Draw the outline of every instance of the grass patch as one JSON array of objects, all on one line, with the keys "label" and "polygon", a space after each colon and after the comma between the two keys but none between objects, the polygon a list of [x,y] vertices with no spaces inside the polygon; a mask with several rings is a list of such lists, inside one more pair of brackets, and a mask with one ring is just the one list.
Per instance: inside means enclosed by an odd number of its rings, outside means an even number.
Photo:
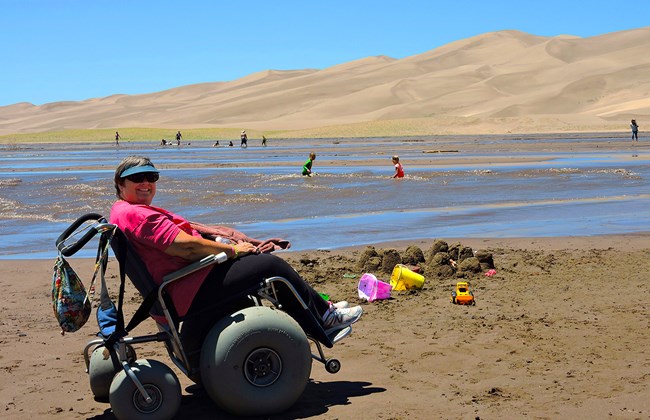
[{"label": "grass patch", "polygon": [[[587,124],[569,124],[557,118],[492,118],[441,116],[436,117],[370,121],[296,130],[259,130],[247,128],[180,128],[184,141],[201,140],[239,141],[239,136],[242,129],[246,129],[249,139],[261,139],[263,134],[269,139],[357,138],[378,137],[410,137],[417,136],[540,133],[597,132],[614,132],[620,129],[620,125],[615,123]],[[88,129],[79,129],[33,133],[12,134],[0,136],[0,143],[10,146],[29,143],[85,143],[114,144],[115,131],[119,131],[122,142],[159,142],[162,138],[174,141],[177,129],[157,128],[139,128]]]},{"label": "grass patch", "polygon": [[[116,129],[80,129],[44,132],[12,134],[0,136],[0,142],[6,144],[45,143],[100,143],[113,144],[115,140],[115,132],[118,131],[121,137],[120,142],[145,141],[154,141],[158,142],[162,139],[175,140],[176,130],[160,128],[120,128]],[[193,128],[191,129],[181,129],[184,142],[195,140],[239,140],[241,129],[237,128]],[[276,136],[274,131],[264,131],[246,130],[249,138],[260,138],[263,133],[268,138]]]}]

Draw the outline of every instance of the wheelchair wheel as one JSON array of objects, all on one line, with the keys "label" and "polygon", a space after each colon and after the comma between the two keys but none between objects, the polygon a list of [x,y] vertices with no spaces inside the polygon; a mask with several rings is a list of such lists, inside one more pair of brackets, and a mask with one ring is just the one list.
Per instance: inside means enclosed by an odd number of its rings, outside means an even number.
[{"label": "wheelchair wheel", "polygon": [[333,374],[338,373],[341,367],[341,365],[338,359],[328,359],[325,365],[326,371]]},{"label": "wheelchair wheel", "polygon": [[291,407],[303,392],[308,381],[311,370],[311,351],[307,337],[302,329],[293,318],[283,312],[262,306],[242,309],[219,321],[209,332],[202,347],[201,358],[201,377],[206,391],[219,406],[233,414],[242,416],[261,415],[269,415],[281,412]]},{"label": "wheelchair wheel", "polygon": [[114,378],[110,386],[109,401],[115,417],[126,420],[157,419],[170,419],[174,417],[180,407],[181,399],[181,390],[179,380],[173,371],[162,363],[155,360],[140,359],[131,364],[131,368],[151,398],[151,402],[147,402],[134,383],[122,369]]},{"label": "wheelchair wheel", "polygon": [[[103,401],[107,401],[109,396],[110,385],[116,373],[122,370],[121,366],[114,366],[111,358],[104,346],[99,346],[94,349],[91,355],[88,369],[90,385],[91,390],[96,400]],[[126,345],[127,361],[132,364],[136,359],[136,353],[132,346]]]}]

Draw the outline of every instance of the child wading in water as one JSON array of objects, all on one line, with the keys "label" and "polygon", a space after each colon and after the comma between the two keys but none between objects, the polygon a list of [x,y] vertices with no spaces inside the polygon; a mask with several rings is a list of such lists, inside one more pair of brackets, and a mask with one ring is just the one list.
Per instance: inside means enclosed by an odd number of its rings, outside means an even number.
[{"label": "child wading in water", "polygon": [[313,162],[316,158],[316,154],[312,152],[311,154],[310,152],[309,158],[303,166],[302,175],[305,176],[305,175],[311,177],[312,173],[311,169],[312,167]]},{"label": "child wading in water", "polygon": [[391,177],[394,178],[403,178],[404,176],[404,170],[402,165],[399,161],[399,156],[396,155],[392,157],[392,162],[395,168],[395,174]]}]

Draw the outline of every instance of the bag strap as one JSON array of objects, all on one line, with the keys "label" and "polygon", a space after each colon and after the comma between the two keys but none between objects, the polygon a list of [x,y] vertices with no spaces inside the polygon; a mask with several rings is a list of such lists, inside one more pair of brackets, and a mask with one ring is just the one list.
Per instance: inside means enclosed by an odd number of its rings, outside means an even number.
[{"label": "bag strap", "polygon": [[105,279],[105,274],[108,262],[108,252],[111,240],[115,232],[116,228],[114,228],[108,236],[105,232],[101,235],[96,258],[94,274],[90,284],[88,294],[90,295],[91,301],[94,297],[95,289],[94,284],[98,273],[101,269],[100,281],[101,283],[100,300],[100,305],[102,309],[105,309],[112,304],[109,297]]},{"label": "bag strap", "polygon": [[[120,272],[120,290],[118,299],[116,324],[114,330],[106,340],[104,344],[109,350],[114,362],[117,360],[113,350],[113,344],[119,341],[119,339],[127,335],[126,331],[124,329],[123,304],[125,277],[125,259],[126,245],[124,242],[124,234],[115,236],[119,250],[116,254],[118,260]],[[108,295],[107,288],[103,286],[102,294],[103,303],[107,304],[107,307],[102,306],[103,309],[109,309],[111,304],[114,306]],[[105,286],[105,281],[102,285]]]},{"label": "bag strap", "polygon": [[118,259],[120,274],[120,283],[118,303],[117,310],[117,322],[115,332],[119,332],[119,334],[125,334],[124,327],[123,305],[123,301],[125,285],[125,279],[126,255],[127,249],[125,241],[124,235],[118,235],[118,246],[120,247],[120,251],[118,254]]},{"label": "bag strap", "polygon": [[[108,259],[108,245],[111,243],[108,240],[106,245],[102,247],[103,243],[101,237],[96,259],[93,275],[85,296],[83,303],[85,305],[88,301],[92,302],[94,298],[95,288],[95,282],[98,274],[102,271],[100,276],[102,285],[102,299],[106,289],[104,280]],[[62,251],[58,249],[58,256],[56,260],[56,265],[59,267],[67,266],[71,268]],[[106,298],[108,298],[108,293],[106,292]],[[114,233],[114,230],[111,235]]]},{"label": "bag strap", "polygon": [[147,318],[149,318],[149,313],[151,308],[157,300],[157,289],[154,289],[146,296],[140,306],[134,314],[125,330],[129,332]]}]

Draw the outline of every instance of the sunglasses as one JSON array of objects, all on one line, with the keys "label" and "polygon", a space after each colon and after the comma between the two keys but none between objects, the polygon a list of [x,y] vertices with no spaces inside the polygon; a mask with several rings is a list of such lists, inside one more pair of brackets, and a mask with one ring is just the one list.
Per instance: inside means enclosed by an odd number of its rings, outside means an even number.
[{"label": "sunglasses", "polygon": [[126,176],[125,179],[126,179],[134,183],[142,183],[145,179],[150,183],[154,183],[158,181],[159,179],[159,173],[151,172],[148,172],[144,173],[138,173]]}]

